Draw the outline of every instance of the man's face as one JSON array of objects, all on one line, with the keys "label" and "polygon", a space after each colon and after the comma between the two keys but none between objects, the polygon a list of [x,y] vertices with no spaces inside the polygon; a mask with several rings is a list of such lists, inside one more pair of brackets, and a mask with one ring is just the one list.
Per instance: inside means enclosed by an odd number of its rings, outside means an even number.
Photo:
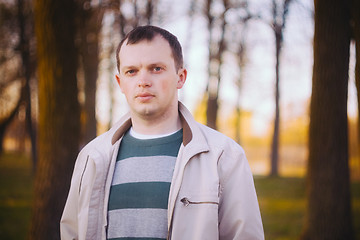
[{"label": "man's face", "polygon": [[169,114],[173,114],[175,107],[177,113],[177,100],[178,102],[177,90],[182,87],[186,79],[186,70],[182,69],[176,70],[174,60],[170,46],[166,40],[159,36],[155,36],[153,40],[149,41],[145,40],[135,44],[129,45],[123,44],[119,53],[120,63],[120,71],[116,78],[121,90],[124,94],[130,107],[130,111],[134,116],[149,120],[161,117],[169,117]]}]

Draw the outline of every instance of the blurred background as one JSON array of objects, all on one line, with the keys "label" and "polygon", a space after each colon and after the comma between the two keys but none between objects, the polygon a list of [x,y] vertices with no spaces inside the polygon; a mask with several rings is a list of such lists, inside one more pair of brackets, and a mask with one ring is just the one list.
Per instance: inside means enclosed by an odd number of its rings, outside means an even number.
[{"label": "blurred background", "polygon": [[[316,22],[314,4],[311,0],[74,0],[54,1],[30,0],[0,0],[0,217],[0,239],[59,239],[57,227],[69,186],[72,170],[77,152],[90,140],[106,131],[128,110],[125,99],[115,82],[116,66],[115,51],[120,40],[135,26],[150,24],[165,28],[178,37],[182,45],[188,76],[185,86],[179,93],[181,101],[189,108],[198,121],[222,132],[236,141],[244,148],[254,176],[267,239],[298,239],[306,235],[311,217],[311,186],[334,186],[330,180],[311,185],[314,178],[307,178],[308,169],[316,154],[311,154],[309,139],[310,113],[321,112],[311,105],[315,75],[314,62],[314,31]],[[331,31],[323,31],[318,35],[325,39],[337,39],[343,34],[348,40],[345,49],[345,61],[337,60],[346,65],[346,76],[330,76],[328,82],[344,79],[346,93],[331,95],[333,101],[338,102],[346,95],[340,111],[329,117],[329,122],[344,118],[340,113],[345,112],[346,123],[335,128],[326,121],[322,124],[342,150],[337,151],[340,157],[332,160],[346,166],[344,171],[337,171],[340,165],[334,165],[329,179],[343,178],[345,183],[334,189],[334,196],[342,195],[337,189],[346,189],[345,202],[334,200],[333,205],[349,205],[346,216],[353,239],[360,239],[360,174],[357,78],[359,53],[356,47],[359,41],[359,33],[355,30],[359,19],[358,0],[328,4],[330,9],[348,9],[327,16],[318,14],[328,20]],[[335,155],[331,146],[324,143],[324,149],[330,149],[318,163],[327,166],[327,154]],[[317,109],[329,109],[335,103],[328,101]],[[343,135],[341,139],[331,135],[333,129]],[[321,70],[323,76],[335,69]],[[342,28],[349,30],[344,33],[335,31]],[[347,22],[348,26],[342,25],[341,21]],[[50,230],[40,230],[41,226]]]}]

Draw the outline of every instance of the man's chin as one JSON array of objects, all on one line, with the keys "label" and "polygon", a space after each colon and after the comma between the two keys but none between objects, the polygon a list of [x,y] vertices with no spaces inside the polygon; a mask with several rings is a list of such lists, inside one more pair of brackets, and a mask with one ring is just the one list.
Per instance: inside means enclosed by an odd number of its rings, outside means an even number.
[{"label": "man's chin", "polygon": [[137,111],[138,115],[144,117],[148,118],[154,115],[156,115],[156,109],[152,108],[154,107],[149,106],[145,106],[143,107],[138,109]]}]

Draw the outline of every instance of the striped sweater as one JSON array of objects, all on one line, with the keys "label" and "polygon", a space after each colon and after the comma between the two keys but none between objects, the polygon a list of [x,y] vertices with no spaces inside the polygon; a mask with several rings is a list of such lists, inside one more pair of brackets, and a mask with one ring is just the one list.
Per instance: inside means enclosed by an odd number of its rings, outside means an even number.
[{"label": "striped sweater", "polygon": [[167,235],[167,209],[170,186],[176,159],[182,140],[182,130],[181,130],[169,136],[159,138],[143,140],[132,137],[128,131],[124,136],[120,146],[109,196],[108,211],[108,226],[107,239],[118,240],[153,240],[166,239]]}]

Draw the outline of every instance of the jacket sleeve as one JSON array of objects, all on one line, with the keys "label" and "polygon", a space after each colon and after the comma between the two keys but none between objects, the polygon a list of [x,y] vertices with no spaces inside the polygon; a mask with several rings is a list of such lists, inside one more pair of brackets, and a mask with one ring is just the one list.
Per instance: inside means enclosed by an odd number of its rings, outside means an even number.
[{"label": "jacket sleeve", "polygon": [[238,144],[231,144],[230,151],[224,151],[219,160],[218,167],[220,179],[220,191],[219,214],[219,240],[238,240],[242,239],[257,240],[264,239],[264,234],[260,212],[252,174],[243,149]]},{"label": "jacket sleeve", "polygon": [[66,203],[64,209],[62,217],[60,223],[60,234],[62,240],[75,240],[79,239],[79,235],[78,216],[79,211],[78,207],[81,178],[83,172],[86,166],[87,160],[85,154],[80,153],[76,161],[72,177],[71,184]]}]

